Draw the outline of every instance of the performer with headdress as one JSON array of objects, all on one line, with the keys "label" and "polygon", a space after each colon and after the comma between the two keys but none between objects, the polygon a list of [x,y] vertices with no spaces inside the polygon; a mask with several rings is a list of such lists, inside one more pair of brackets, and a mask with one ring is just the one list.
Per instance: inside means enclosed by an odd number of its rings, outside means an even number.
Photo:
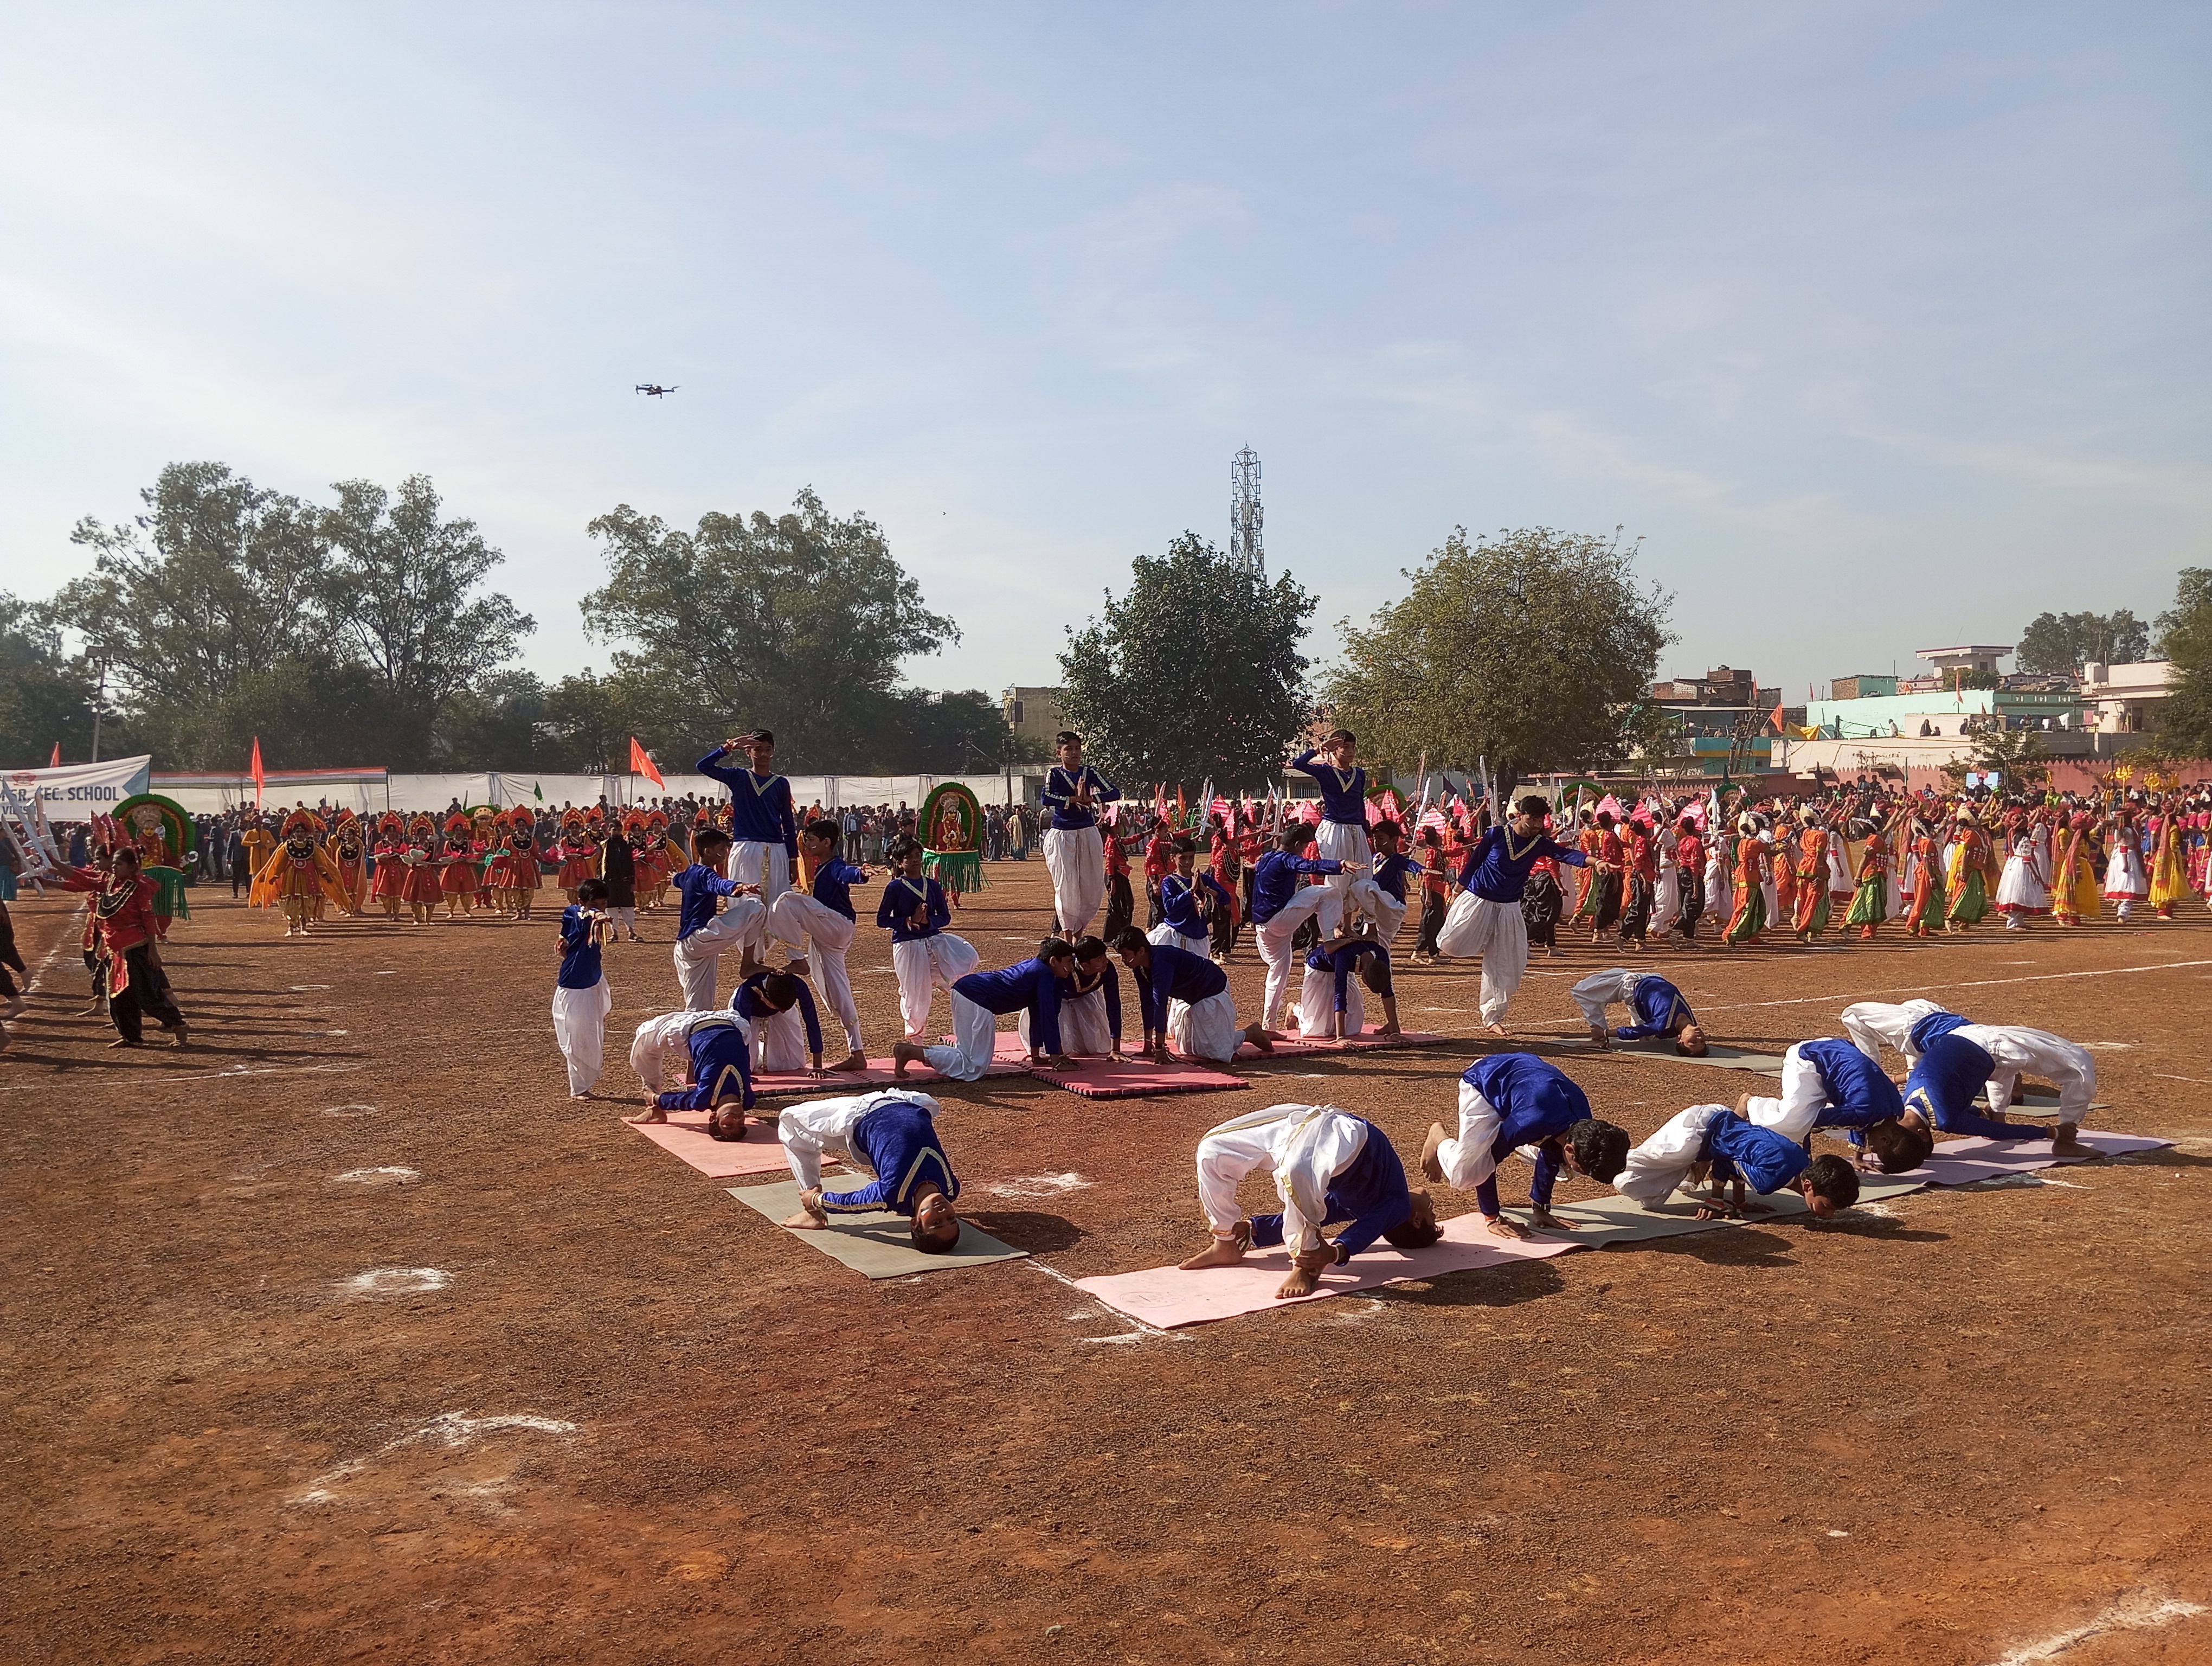
[{"label": "performer with headdress", "polygon": [[409,824],[410,844],[403,857],[407,871],[405,894],[414,924],[428,923],[434,916],[435,910],[443,896],[435,822],[428,813],[418,813]]},{"label": "performer with headdress", "polygon": [[1990,909],[1990,867],[1994,854],[1989,837],[1979,825],[1971,807],[1962,806],[1956,813],[1958,832],[1949,856],[1948,889],[1949,901],[1946,919],[1947,931],[1964,932],[1985,917]]},{"label": "performer with headdress", "polygon": [[471,850],[473,824],[465,812],[455,812],[445,821],[441,854],[440,890],[449,919],[474,909],[479,873]]},{"label": "performer with headdress", "polygon": [[948,906],[957,908],[962,894],[981,890],[986,883],[981,855],[981,809],[973,792],[957,781],[941,782],[924,800],[918,824],[924,841],[924,873],[939,881],[946,896]]},{"label": "performer with headdress", "polygon": [[342,885],[337,866],[317,842],[320,818],[301,807],[286,817],[280,829],[282,839],[264,867],[257,874],[248,901],[256,907],[281,903],[287,923],[286,936],[306,935],[313,915],[312,899]]},{"label": "performer with headdress", "polygon": [[573,808],[564,812],[561,818],[560,866],[556,883],[571,903],[576,901],[578,890],[584,879],[598,876],[599,844],[592,836],[585,812]]},{"label": "performer with headdress", "polygon": [[63,888],[93,892],[87,929],[94,944],[88,957],[99,973],[97,990],[119,1036],[111,1048],[136,1047],[143,1043],[143,1017],[149,1015],[171,1033],[174,1047],[188,1046],[189,1031],[162,968],[155,934],[155,885],[143,875],[137,851],[127,845],[114,851],[107,874],[93,868],[62,866],[55,872]]},{"label": "performer with headdress", "polygon": [[171,919],[190,917],[185,884],[184,865],[198,848],[192,819],[172,800],[151,793],[130,796],[118,804],[113,814],[119,842],[125,842],[138,853],[142,875],[155,886],[156,938],[165,940]]},{"label": "performer with headdress", "polygon": [[404,820],[397,812],[386,811],[378,818],[374,851],[374,865],[370,895],[382,904],[386,918],[397,923],[406,900],[406,888],[409,869],[404,859],[409,848]]},{"label": "performer with headdress", "polygon": [[1908,936],[1925,939],[1934,926],[1943,921],[1947,910],[1947,877],[1936,823],[1925,818],[1916,818],[1912,823],[1911,889],[1905,924]]}]

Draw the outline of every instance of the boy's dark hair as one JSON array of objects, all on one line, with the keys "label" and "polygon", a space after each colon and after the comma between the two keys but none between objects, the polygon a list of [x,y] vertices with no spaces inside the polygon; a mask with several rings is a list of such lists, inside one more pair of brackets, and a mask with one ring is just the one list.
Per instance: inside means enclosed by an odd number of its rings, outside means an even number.
[{"label": "boy's dark hair", "polygon": [[1399,823],[1389,818],[1386,817],[1375,824],[1368,831],[1370,840],[1378,836],[1388,837],[1394,840],[1399,837],[1403,830]]},{"label": "boy's dark hair", "polygon": [[1540,795],[1529,794],[1516,801],[1516,809],[1519,813],[1541,818],[1547,818],[1551,811],[1549,801]]},{"label": "boy's dark hair", "polygon": [[1130,926],[1121,929],[1113,940],[1113,947],[1118,952],[1131,952],[1152,947],[1149,939],[1141,929]]},{"label": "boy's dark hair", "polygon": [[802,830],[805,835],[827,840],[835,845],[842,836],[842,830],[837,823],[826,818],[809,821]]},{"label": "boy's dark hair", "polygon": [[1195,854],[1196,848],[1194,841],[1188,836],[1177,836],[1171,842],[1171,853],[1176,855]]},{"label": "boy's dark hair", "polygon": [[1905,1173],[1923,1165],[1933,1151],[1933,1135],[1924,1128],[1909,1126],[1893,1117],[1871,1125],[1866,1131],[1866,1145],[1885,1174]]},{"label": "boy's dark hair", "polygon": [[1063,730],[1057,733],[1054,738],[1054,744],[1055,750],[1070,744],[1083,745],[1083,737],[1078,733],[1072,730]]},{"label": "boy's dark hair", "polygon": [[577,894],[580,903],[595,902],[604,899],[609,895],[607,885],[603,880],[594,878],[583,880],[578,886]]},{"label": "boy's dark hair", "polygon": [[1295,851],[1312,841],[1314,836],[1312,828],[1304,822],[1293,820],[1283,827],[1278,836],[1279,848],[1286,851]]},{"label": "boy's dark hair", "polygon": [[1814,1194],[1828,1201],[1838,1210],[1856,1204],[1861,1192],[1857,1172],[1849,1161],[1835,1154],[1824,1154],[1814,1158],[1805,1171]]},{"label": "boy's dark hair", "polygon": [[1431,827],[1424,827],[1419,833],[1419,840],[1426,847],[1441,849],[1443,842],[1440,830]]},{"label": "boy's dark hair", "polygon": [[772,732],[763,727],[747,732],[745,735],[739,737],[741,741],[753,741],[775,745],[775,737]]},{"label": "boy's dark hair", "polygon": [[1048,962],[1057,958],[1073,957],[1075,952],[1073,945],[1066,940],[1056,936],[1048,936],[1040,941],[1036,952],[1036,959]]},{"label": "boy's dark hair", "polygon": [[1358,957],[1358,976],[1368,989],[1378,996],[1389,996],[1394,994],[1389,954],[1386,948],[1382,953],[1363,954]]},{"label": "boy's dark hair", "polygon": [[1595,1118],[1584,1118],[1571,1124],[1565,1136],[1578,1166],[1592,1178],[1604,1184],[1612,1184],[1626,1167],[1631,1143],[1625,1129]]},{"label": "boy's dark hair", "polygon": [[887,850],[887,859],[902,864],[909,857],[924,848],[913,838],[902,835],[893,841]]},{"label": "boy's dark hair", "polygon": [[1325,739],[1330,743],[1340,741],[1356,745],[1356,737],[1351,731],[1342,728],[1331,730]]},{"label": "boy's dark hair", "polygon": [[908,1217],[910,1245],[916,1250],[927,1254],[945,1254],[957,1247],[961,1236],[957,1219],[951,1234],[942,1237],[925,1231],[917,1215]]},{"label": "boy's dark hair", "polygon": [[1091,961],[1106,958],[1109,953],[1108,946],[1103,939],[1095,935],[1085,935],[1076,939],[1073,945],[1074,954],[1079,962]]},{"label": "boy's dark hair", "polygon": [[1387,1242],[1402,1249],[1418,1249],[1428,1247],[1441,1240],[1442,1226],[1432,1219],[1425,1225],[1417,1223],[1410,1217],[1383,1231],[1382,1236]]},{"label": "boy's dark hair", "polygon": [[767,972],[757,987],[762,999],[778,1012],[787,1010],[798,1001],[803,986],[799,979],[788,972],[778,970]]}]

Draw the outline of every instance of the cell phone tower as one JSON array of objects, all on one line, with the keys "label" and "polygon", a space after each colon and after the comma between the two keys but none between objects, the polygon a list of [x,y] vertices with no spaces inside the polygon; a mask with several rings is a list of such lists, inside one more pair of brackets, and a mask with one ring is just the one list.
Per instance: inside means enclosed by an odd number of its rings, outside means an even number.
[{"label": "cell phone tower", "polygon": [[1231,556],[1256,578],[1264,578],[1264,556],[1262,537],[1264,515],[1261,496],[1261,464],[1257,454],[1248,446],[1233,458]]}]

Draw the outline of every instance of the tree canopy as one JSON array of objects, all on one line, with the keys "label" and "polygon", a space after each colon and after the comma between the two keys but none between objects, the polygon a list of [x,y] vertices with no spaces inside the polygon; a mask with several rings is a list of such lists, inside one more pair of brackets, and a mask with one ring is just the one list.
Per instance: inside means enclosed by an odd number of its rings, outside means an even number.
[{"label": "tree canopy", "polygon": [[2017,668],[2025,672],[2077,674],[2086,664],[2137,663],[2148,655],[2149,628],[2124,608],[2106,615],[2092,612],[2041,613],[2021,630],[2015,653]]},{"label": "tree canopy", "polygon": [[1358,733],[1363,754],[1406,771],[1425,752],[1432,768],[1472,769],[1485,757],[1502,787],[1538,769],[1595,768],[1625,757],[1649,728],[1638,713],[1662,650],[1675,639],[1668,627],[1672,597],[1635,579],[1632,544],[1538,527],[1471,541],[1461,527],[1407,578],[1409,593],[1374,613],[1364,629],[1342,620],[1342,661],[1325,673],[1322,692],[1338,722]]},{"label": "tree canopy", "polygon": [[2166,749],[2176,757],[2188,758],[2212,757],[2212,569],[2190,568],[2179,571],[2174,605],[2159,616],[2160,652],[2175,665],[2175,680],[2160,716],[2160,738]]},{"label": "tree canopy", "polygon": [[1309,717],[1304,678],[1310,663],[1297,648],[1317,602],[1287,572],[1267,582],[1193,532],[1174,538],[1165,556],[1135,558],[1130,587],[1120,599],[1107,592],[1102,614],[1072,633],[1061,654],[1063,708],[1103,771],[1125,781],[1257,786],[1279,775],[1286,745]]}]

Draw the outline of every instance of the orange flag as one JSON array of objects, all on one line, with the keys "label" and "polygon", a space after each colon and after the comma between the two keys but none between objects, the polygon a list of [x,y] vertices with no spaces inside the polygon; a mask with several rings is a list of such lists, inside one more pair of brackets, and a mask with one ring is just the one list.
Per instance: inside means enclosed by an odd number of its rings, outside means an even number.
[{"label": "orange flag", "polygon": [[261,750],[257,734],[252,742],[250,771],[256,790],[256,808],[261,807],[264,791],[265,778]]},{"label": "orange flag", "polygon": [[61,744],[57,740],[53,748],[50,763],[50,767],[59,767],[62,763],[62,751]]},{"label": "orange flag", "polygon": [[633,736],[630,740],[630,770],[642,775],[665,792],[665,784],[659,770],[636,738]]}]

